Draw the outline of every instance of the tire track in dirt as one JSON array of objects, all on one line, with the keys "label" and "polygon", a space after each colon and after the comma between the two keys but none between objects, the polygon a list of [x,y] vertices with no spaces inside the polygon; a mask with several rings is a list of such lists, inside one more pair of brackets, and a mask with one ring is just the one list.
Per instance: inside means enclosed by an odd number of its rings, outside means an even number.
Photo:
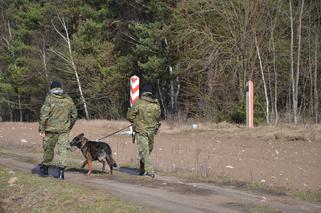
[{"label": "tire track in dirt", "polygon": [[[249,212],[254,209],[259,209],[265,212],[289,212],[293,213],[300,212],[321,212],[321,205],[308,203],[283,197],[261,196],[252,194],[227,187],[220,187],[207,184],[184,183],[172,177],[159,176],[154,180],[134,177],[132,181],[130,177],[126,181],[122,180],[118,180],[115,176],[88,177],[81,173],[68,171],[66,174],[66,181],[70,181],[81,184],[93,189],[103,190],[116,197],[137,203],[142,205],[161,209],[173,212],[218,212],[222,213]],[[8,168],[28,173],[33,173],[38,172],[39,168],[33,164],[18,156],[6,156],[0,158],[0,164]],[[54,168],[50,168],[50,173],[55,172]]]}]

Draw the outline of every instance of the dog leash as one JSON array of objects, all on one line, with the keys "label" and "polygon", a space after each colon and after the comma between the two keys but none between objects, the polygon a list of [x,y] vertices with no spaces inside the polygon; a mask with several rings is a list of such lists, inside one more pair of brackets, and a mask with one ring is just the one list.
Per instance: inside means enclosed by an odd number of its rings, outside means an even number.
[{"label": "dog leash", "polygon": [[131,126],[133,125],[128,125],[130,126],[127,126],[110,134],[108,134],[108,135],[98,139],[98,141],[99,141],[106,138],[116,134],[130,127]]}]

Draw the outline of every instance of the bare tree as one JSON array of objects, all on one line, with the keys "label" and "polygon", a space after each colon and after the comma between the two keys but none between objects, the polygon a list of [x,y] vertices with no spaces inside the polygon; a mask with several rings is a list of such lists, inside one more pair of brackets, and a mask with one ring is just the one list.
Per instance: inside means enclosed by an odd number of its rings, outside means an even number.
[{"label": "bare tree", "polygon": [[294,72],[294,63],[293,54],[294,38],[293,13],[292,4],[292,0],[289,0],[290,19],[291,31],[290,49],[290,71],[292,90],[293,111],[294,121],[296,124],[297,120],[297,103],[295,97],[295,89]]},{"label": "bare tree", "polygon": [[[174,76],[172,64],[168,66],[170,77],[171,75],[170,86],[170,109],[172,118],[174,118],[175,115],[177,111],[176,106],[177,108],[177,98],[179,93],[180,85],[179,87],[178,75],[175,81],[173,78]],[[165,37],[164,41],[166,50],[166,54],[168,55],[169,58],[169,45],[167,40]],[[177,86],[175,87],[175,82]],[[175,90],[176,88],[176,92]]]},{"label": "bare tree", "polygon": [[279,119],[278,110],[278,106],[277,108],[278,102],[278,77],[276,61],[276,53],[275,46],[274,35],[273,30],[271,34],[272,44],[273,62],[274,80],[274,111],[275,115],[274,119],[274,124],[277,125],[278,123],[278,117]]},{"label": "bare tree", "polygon": [[84,97],[82,89],[81,84],[76,66],[74,60],[73,53],[71,45],[71,41],[70,41],[68,29],[66,24],[64,18],[59,16],[59,14],[57,14],[58,19],[60,23],[64,30],[64,33],[60,32],[52,21],[51,22],[56,32],[62,37],[65,42],[66,47],[67,46],[69,55],[65,55],[64,53],[51,49],[49,49],[59,57],[65,61],[73,70],[76,78],[79,91],[84,108],[87,121],[89,119],[89,115],[85,98]]},{"label": "bare tree", "polygon": [[[274,125],[277,125],[278,123],[279,116],[278,111],[278,73],[276,59],[276,50],[275,39],[274,34],[275,30],[278,20],[281,2],[283,0],[279,0],[278,3],[279,7],[278,5],[276,13],[273,20],[271,17],[271,31],[270,42],[273,59],[272,58],[273,63],[274,81],[274,101],[274,105],[271,103],[274,113]],[[273,99],[271,99],[271,102],[272,102]]]},{"label": "bare tree", "polygon": [[[313,81],[314,76],[312,72],[313,67],[312,62],[313,64],[312,60],[311,51],[309,51],[308,60],[309,82],[310,80],[309,87],[310,85],[309,92],[309,119],[310,123],[313,119],[314,111],[314,98],[313,89],[313,85],[314,79]],[[308,49],[311,49],[311,45],[312,35],[311,31],[312,31],[311,19],[311,15],[309,12],[309,18],[308,41]]]},{"label": "bare tree", "polygon": [[255,39],[255,43],[258,57],[260,65],[261,75],[262,73],[262,78],[264,89],[265,98],[266,102],[266,120],[268,124],[269,122],[269,100],[268,96],[266,83],[264,73],[262,61],[260,53],[260,50],[258,44],[256,33],[255,33],[254,37]]},{"label": "bare tree", "polygon": [[[170,99],[171,99],[170,103],[171,107],[171,112],[173,116],[175,112],[174,106],[175,106],[174,100],[175,102],[174,91],[174,83],[172,79],[170,81]],[[173,74],[173,70],[172,66],[169,66],[169,70],[171,77]]]},{"label": "bare tree", "polygon": [[41,43],[41,47],[39,47],[39,51],[41,56],[44,70],[43,72],[45,79],[49,82],[51,81],[50,77],[48,73],[47,65],[46,52],[46,42],[44,38],[43,38]]},{"label": "bare tree", "polygon": [[160,82],[159,78],[157,81],[158,90],[160,97],[160,101],[163,108],[164,112],[165,119],[167,119],[167,114],[168,116],[166,105],[165,107],[164,95],[163,95],[160,83]]},{"label": "bare tree", "polygon": [[300,72],[301,42],[301,38],[302,20],[302,16],[304,5],[304,0],[301,1],[301,8],[299,17],[299,21],[297,33],[298,39],[297,62],[296,76],[294,78],[294,61],[293,57],[294,41],[294,34],[293,17],[292,0],[290,0],[289,3],[290,14],[291,34],[290,54],[291,72],[292,91],[293,109],[294,123],[297,124],[298,122],[298,101],[299,81]]},{"label": "bare tree", "polygon": [[[11,43],[13,39],[10,23],[8,20],[6,24],[6,29],[8,32],[8,33],[7,37],[3,37],[3,41],[4,40],[8,50],[10,53],[13,59],[13,65],[15,69],[17,69],[16,58],[15,52],[13,48]],[[22,122],[23,118],[21,102],[21,97],[19,91],[19,90],[16,86],[15,91],[17,94],[19,114],[19,121]],[[5,19],[3,15],[3,19],[5,22]]]},{"label": "bare tree", "polygon": [[319,40],[319,32],[316,28],[315,42],[314,57],[314,80],[313,84],[314,88],[314,105],[315,119],[315,123],[318,123],[318,119],[319,115],[318,113],[319,107],[318,82],[318,58]]},{"label": "bare tree", "polygon": [[297,32],[298,36],[298,44],[297,61],[297,67],[295,83],[295,89],[294,98],[295,102],[294,103],[295,114],[294,121],[296,125],[298,121],[297,118],[298,98],[299,82],[300,70],[300,66],[301,48],[301,37],[302,21],[302,17],[304,5],[304,0],[302,0],[301,5],[301,7],[299,19],[299,23]]}]

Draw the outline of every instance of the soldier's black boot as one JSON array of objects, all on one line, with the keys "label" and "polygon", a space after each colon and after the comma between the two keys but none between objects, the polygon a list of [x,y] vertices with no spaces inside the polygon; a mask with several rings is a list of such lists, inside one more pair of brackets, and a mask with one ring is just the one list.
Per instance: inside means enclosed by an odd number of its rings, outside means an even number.
[{"label": "soldier's black boot", "polygon": [[58,179],[64,180],[64,167],[58,167],[59,171],[59,174]]},{"label": "soldier's black boot", "polygon": [[40,175],[41,177],[45,177],[48,176],[48,166],[43,164],[40,164]]},{"label": "soldier's black boot", "polygon": [[144,163],[141,159],[140,161],[140,168],[139,175],[142,176],[144,175],[145,171]]}]

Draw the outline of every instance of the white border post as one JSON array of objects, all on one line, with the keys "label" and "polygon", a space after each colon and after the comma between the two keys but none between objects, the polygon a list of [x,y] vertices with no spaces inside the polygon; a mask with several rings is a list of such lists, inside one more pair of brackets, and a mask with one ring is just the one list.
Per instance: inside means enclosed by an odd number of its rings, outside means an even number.
[{"label": "white border post", "polygon": [[251,80],[247,82],[246,87],[246,117],[247,127],[250,128],[254,128],[254,87],[253,80],[252,82]]}]

